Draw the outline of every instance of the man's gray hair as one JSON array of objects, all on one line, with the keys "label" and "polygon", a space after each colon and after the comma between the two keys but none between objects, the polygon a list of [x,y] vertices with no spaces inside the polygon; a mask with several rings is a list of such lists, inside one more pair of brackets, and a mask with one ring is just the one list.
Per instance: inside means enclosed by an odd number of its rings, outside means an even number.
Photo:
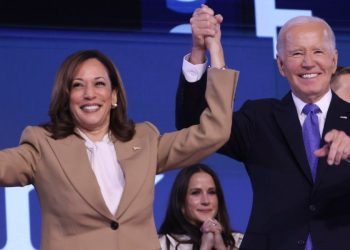
[{"label": "man's gray hair", "polygon": [[300,24],[313,23],[322,23],[325,25],[326,29],[330,42],[331,47],[332,49],[336,49],[336,44],[334,32],[327,22],[323,19],[318,17],[310,16],[299,16],[291,19],[286,22],[281,28],[277,38],[277,44],[276,46],[278,55],[281,52],[284,46],[284,42],[285,36],[286,31],[292,26]]}]

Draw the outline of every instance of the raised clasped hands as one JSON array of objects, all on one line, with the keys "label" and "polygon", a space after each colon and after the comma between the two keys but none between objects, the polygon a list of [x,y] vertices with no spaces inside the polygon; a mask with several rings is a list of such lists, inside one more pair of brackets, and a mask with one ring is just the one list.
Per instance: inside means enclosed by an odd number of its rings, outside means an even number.
[{"label": "raised clasped hands", "polygon": [[[220,25],[223,21],[223,17],[219,14],[214,15],[214,10],[210,8],[206,5],[202,5],[201,7],[196,9],[193,14],[190,20],[192,31],[192,37],[193,43],[191,55],[190,60],[193,64],[199,64],[204,62],[205,58],[205,52],[207,48],[211,54],[212,60],[212,66],[220,67],[224,66],[222,51],[221,38],[221,34]],[[217,59],[217,54],[219,56]]]},{"label": "raised clasped hands", "polygon": [[343,159],[349,161],[350,157],[350,138],[345,132],[334,129],[325,134],[324,139],[326,143],[323,147],[315,151],[315,155],[318,157],[327,157],[327,163],[330,165],[339,165]]},{"label": "raised clasped hands", "polygon": [[200,250],[209,250],[214,249],[221,250],[227,249],[225,245],[221,235],[222,231],[223,230],[221,225],[217,220],[213,219],[209,219],[202,223],[201,229],[200,229],[202,233],[201,244]]}]

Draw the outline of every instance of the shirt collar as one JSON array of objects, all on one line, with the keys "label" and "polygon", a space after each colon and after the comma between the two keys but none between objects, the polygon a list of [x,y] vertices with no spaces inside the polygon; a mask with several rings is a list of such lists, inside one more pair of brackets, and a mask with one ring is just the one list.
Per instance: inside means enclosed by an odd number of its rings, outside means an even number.
[{"label": "shirt collar", "polygon": [[94,149],[96,148],[96,144],[101,143],[110,144],[112,143],[111,136],[111,132],[107,133],[103,136],[102,140],[98,141],[95,142],[90,139],[87,135],[78,128],[76,128],[77,133],[85,140],[85,146],[89,149]]},{"label": "shirt collar", "polygon": [[[330,89],[328,91],[321,99],[314,103],[315,104],[320,108],[322,114],[325,115],[327,114],[330,104],[332,97],[332,93]],[[304,102],[299,98],[292,92],[292,97],[298,113],[298,115],[301,115],[304,107],[307,103]]]}]

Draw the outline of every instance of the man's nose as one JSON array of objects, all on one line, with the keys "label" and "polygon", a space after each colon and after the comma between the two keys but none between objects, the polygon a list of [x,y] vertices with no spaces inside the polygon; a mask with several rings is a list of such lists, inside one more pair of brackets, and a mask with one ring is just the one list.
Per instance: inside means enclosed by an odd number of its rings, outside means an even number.
[{"label": "man's nose", "polygon": [[304,56],[302,65],[304,66],[302,67],[313,67],[314,65],[315,64],[313,55],[309,54],[311,53],[306,53]]}]

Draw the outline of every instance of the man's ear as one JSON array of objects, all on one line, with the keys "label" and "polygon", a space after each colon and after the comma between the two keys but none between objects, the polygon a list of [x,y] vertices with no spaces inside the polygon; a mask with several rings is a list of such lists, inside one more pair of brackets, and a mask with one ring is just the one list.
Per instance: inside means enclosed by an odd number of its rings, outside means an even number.
[{"label": "man's ear", "polygon": [[338,52],[339,51],[335,50],[333,59],[332,64],[333,62],[333,72],[331,73],[335,73],[337,68],[338,60]]},{"label": "man's ear", "polygon": [[277,65],[280,73],[282,76],[285,76],[284,69],[284,63],[281,58],[277,55],[276,58]]}]

